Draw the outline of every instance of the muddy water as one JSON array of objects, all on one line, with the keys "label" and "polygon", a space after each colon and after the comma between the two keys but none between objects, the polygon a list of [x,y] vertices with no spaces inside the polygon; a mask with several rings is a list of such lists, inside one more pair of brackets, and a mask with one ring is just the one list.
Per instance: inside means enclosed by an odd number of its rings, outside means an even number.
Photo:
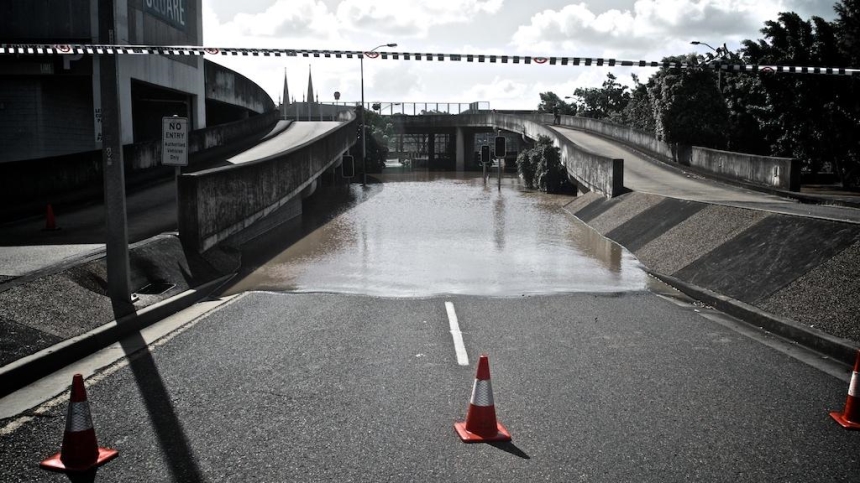
[{"label": "muddy water", "polygon": [[525,191],[514,177],[504,179],[500,193],[494,180],[486,185],[479,176],[401,173],[383,177],[384,183],[324,189],[313,196],[314,202],[306,203],[304,218],[244,247],[245,272],[229,293],[251,290],[352,293],[392,297],[420,297],[447,294],[506,296],[568,292],[613,292],[645,290],[648,278],[632,254],[604,238],[565,212],[563,206],[574,198]]}]

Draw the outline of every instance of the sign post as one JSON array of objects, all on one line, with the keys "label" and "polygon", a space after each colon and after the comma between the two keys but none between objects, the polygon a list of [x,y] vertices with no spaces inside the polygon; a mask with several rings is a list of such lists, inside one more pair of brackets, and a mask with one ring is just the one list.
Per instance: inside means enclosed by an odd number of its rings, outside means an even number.
[{"label": "sign post", "polygon": [[176,206],[176,218],[178,228],[180,221],[179,213],[180,209],[179,184],[178,179],[181,173],[181,167],[188,165],[188,119],[175,116],[162,118],[162,152],[161,161],[163,166],[175,166]]},{"label": "sign post", "polygon": [[501,191],[502,164],[506,151],[506,138],[503,136],[497,136],[495,139],[495,156],[497,160],[498,166],[498,190]]},{"label": "sign post", "polygon": [[482,175],[482,179],[486,185],[487,179],[487,169],[491,161],[490,158],[490,150],[489,145],[481,145],[481,153]]}]

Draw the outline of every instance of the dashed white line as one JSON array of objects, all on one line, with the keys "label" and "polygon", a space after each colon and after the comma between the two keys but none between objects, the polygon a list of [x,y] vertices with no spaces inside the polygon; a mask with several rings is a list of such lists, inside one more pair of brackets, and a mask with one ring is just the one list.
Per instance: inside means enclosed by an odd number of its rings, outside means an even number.
[{"label": "dashed white line", "polygon": [[454,307],[453,302],[445,302],[445,304],[449,320],[449,325],[453,340],[458,364],[462,366],[468,366],[469,363],[457,317]]}]

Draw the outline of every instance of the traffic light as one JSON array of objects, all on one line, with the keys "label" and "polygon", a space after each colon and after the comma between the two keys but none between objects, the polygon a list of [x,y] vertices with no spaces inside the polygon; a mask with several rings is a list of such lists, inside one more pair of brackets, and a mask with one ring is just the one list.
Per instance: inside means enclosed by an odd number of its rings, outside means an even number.
[{"label": "traffic light", "polygon": [[488,145],[485,145],[481,146],[481,162],[484,164],[489,164],[490,162],[490,148]]},{"label": "traffic light", "polygon": [[506,138],[503,136],[497,136],[495,139],[495,156],[498,158],[503,158],[506,153]]},{"label": "traffic light", "polygon": [[344,155],[342,161],[342,174],[344,178],[351,178],[355,176],[354,156],[350,155]]}]

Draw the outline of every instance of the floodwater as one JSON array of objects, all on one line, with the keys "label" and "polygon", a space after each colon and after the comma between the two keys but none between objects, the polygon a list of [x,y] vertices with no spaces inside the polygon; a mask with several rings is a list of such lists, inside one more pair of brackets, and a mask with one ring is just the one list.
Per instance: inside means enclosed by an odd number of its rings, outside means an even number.
[{"label": "floodwater", "polygon": [[227,293],[255,290],[346,293],[391,297],[423,297],[447,294],[506,296],[576,292],[617,292],[647,290],[648,278],[634,256],[569,215],[562,207],[575,198],[565,195],[551,195],[525,190],[513,174],[503,179],[501,192],[495,178],[484,184],[480,174],[402,173],[382,176],[383,183],[322,188],[305,203],[302,220],[295,220],[243,247],[244,272]]}]

